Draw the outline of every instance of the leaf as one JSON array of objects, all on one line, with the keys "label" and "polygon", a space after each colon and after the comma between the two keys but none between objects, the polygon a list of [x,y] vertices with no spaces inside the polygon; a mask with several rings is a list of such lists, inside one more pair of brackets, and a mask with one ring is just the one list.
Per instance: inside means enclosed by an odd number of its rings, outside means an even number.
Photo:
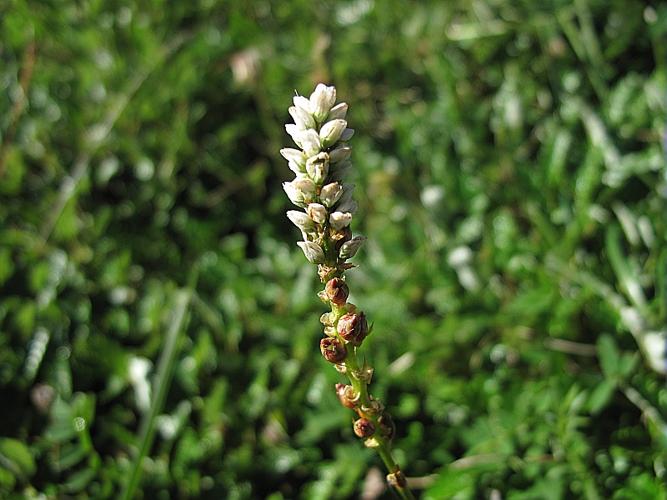
[{"label": "leaf", "polygon": [[25,444],[18,440],[10,438],[2,438],[0,441],[0,462],[13,473],[24,479],[31,477],[35,471],[35,462],[33,457],[28,448]]},{"label": "leaf", "polygon": [[616,382],[610,379],[606,379],[596,386],[588,400],[588,406],[589,410],[592,414],[596,414],[606,407],[613,395],[616,388]]},{"label": "leaf", "polygon": [[614,378],[618,377],[620,373],[619,369],[620,359],[620,355],[615,340],[609,334],[605,334],[600,337],[599,338],[597,343],[598,355],[601,367],[606,378]]}]

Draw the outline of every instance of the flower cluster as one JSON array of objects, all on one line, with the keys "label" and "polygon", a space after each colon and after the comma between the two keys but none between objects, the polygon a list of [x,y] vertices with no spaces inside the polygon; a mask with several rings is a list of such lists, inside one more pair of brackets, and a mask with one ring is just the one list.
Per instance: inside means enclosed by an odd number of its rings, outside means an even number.
[{"label": "flower cluster", "polygon": [[308,261],[318,265],[318,274],[325,287],[318,295],[332,310],[322,315],[320,320],[324,327],[324,337],[320,342],[320,350],[323,357],[349,378],[350,385],[336,384],[336,393],[342,405],[355,411],[358,417],[353,424],[353,431],[369,447],[376,448],[389,470],[388,483],[404,498],[413,498],[407,487],[402,472],[391,456],[390,444],[395,432],[393,421],[381,402],[369,395],[368,388],[374,370],[364,362],[359,364],[356,351],[371,331],[365,314],[348,301],[349,289],[344,276],[345,271],[354,266],[346,261],[354,256],[365,239],[360,236],[352,237],[350,224],[357,207],[352,197],[353,185],[344,181],[351,166],[349,140],[353,134],[346,121],[347,103],[335,104],[336,88],[319,84],[309,98],[297,95],[288,111],[295,121],[284,127],[299,148],[282,148],[281,153],[296,176],[294,180],[282,184],[291,202],[303,210],[289,210],[286,216],[301,230],[303,241],[298,242]]},{"label": "flower cluster", "polygon": [[350,267],[346,260],[354,256],[365,239],[360,236],[353,237],[349,226],[357,207],[356,203],[352,198],[353,185],[345,182],[346,175],[351,167],[351,149],[347,143],[355,131],[347,126],[346,115],[348,107],[346,103],[336,104],[336,88],[319,84],[309,98],[296,95],[289,112],[295,123],[286,124],[285,128],[300,149],[286,148],[279,151],[297,177],[292,181],[283,183],[283,187],[292,203],[304,210],[288,210],[287,217],[302,231],[303,241],[298,243],[309,261],[319,266],[319,275],[323,282]]}]

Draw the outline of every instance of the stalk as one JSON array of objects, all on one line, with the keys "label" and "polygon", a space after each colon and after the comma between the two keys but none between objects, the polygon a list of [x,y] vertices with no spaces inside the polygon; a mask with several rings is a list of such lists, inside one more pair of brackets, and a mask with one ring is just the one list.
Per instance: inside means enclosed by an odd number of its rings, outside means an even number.
[{"label": "stalk", "polygon": [[394,423],[381,402],[370,394],[368,387],[374,371],[366,362],[360,363],[357,350],[371,332],[365,314],[353,304],[348,302],[349,290],[345,280],[345,272],[355,266],[348,262],[357,252],[365,240],[362,236],[353,236],[349,225],[358,205],[352,198],[353,185],[344,182],[351,167],[349,140],[355,131],[347,127],[346,115],[348,106],[344,102],[334,106],[336,98],[336,88],[319,84],[309,98],[297,95],[289,112],[295,123],[286,125],[286,130],[300,149],[287,148],[280,151],[297,177],[293,180],[282,185],[292,203],[304,210],[288,210],[287,217],[300,229],[303,239],[298,244],[309,261],[318,266],[318,275],[325,288],[317,294],[332,309],[321,317],[325,335],[320,342],[321,354],[341,373],[347,376],[349,385],[339,383],[334,387],[342,405],[355,411],[358,417],[354,423],[354,431],[367,447],[375,449],[387,468],[387,481],[400,498],[409,500],[414,498],[407,486],[406,478],[391,452],[391,443],[395,433]]}]

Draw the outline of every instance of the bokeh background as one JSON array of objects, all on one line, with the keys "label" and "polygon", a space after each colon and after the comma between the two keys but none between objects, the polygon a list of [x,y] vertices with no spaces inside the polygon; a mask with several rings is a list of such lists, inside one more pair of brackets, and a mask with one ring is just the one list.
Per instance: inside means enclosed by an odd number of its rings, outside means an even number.
[{"label": "bokeh background", "polygon": [[354,229],[370,238],[349,277],[354,300],[376,324],[365,352],[377,370],[372,390],[387,403],[397,423],[396,455],[421,498],[596,499],[666,499],[667,403],[665,344],[667,285],[665,130],[667,71],[667,4],[632,0],[518,1],[489,0],[197,1],[5,0],[0,5],[0,494],[4,498],[119,498],[130,490],[136,498],[297,499],[387,498],[380,461],[352,435],[350,412],[338,405],[332,387],[341,377],[319,356],[319,282],[295,243],[299,233],[283,215],[290,206],[280,184],[292,176],[278,150],[290,144],[283,127],[294,91],[308,95],[318,81],[336,85],[340,99],[349,103],[358,214]]}]

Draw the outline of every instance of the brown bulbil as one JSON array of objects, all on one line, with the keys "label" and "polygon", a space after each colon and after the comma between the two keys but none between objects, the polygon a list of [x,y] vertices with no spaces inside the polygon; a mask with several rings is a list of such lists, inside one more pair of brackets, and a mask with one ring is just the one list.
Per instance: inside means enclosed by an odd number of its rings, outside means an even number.
[{"label": "brown bulbil", "polygon": [[364,312],[358,313],[347,313],[340,318],[337,325],[338,334],[346,341],[354,345],[360,345],[368,333],[368,325]]},{"label": "brown bulbil", "polygon": [[360,418],[354,422],[354,432],[358,437],[363,438],[367,438],[372,436],[375,431],[375,427],[373,423],[369,420],[365,418]]},{"label": "brown bulbil", "polygon": [[356,394],[352,386],[343,384],[338,382],[335,387],[337,395],[342,405],[347,408],[354,409],[358,400],[358,394]]},{"label": "brown bulbil", "polygon": [[327,337],[322,339],[320,342],[321,353],[326,360],[332,363],[340,363],[345,360],[347,353],[345,346],[341,341],[336,338]]},{"label": "brown bulbil", "polygon": [[349,289],[345,282],[340,278],[336,277],[329,280],[326,285],[325,290],[327,296],[331,302],[339,306],[344,305],[346,302],[349,295]]}]

